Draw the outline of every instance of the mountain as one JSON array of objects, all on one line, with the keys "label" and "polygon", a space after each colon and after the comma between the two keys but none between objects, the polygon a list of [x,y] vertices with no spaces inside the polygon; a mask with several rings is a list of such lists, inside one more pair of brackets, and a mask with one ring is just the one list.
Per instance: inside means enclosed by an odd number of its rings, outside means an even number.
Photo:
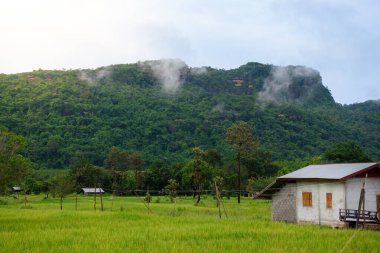
[{"label": "mountain", "polygon": [[271,152],[274,159],[288,159],[317,155],[341,141],[356,141],[374,159],[380,160],[380,103],[375,101],[343,106],[335,102],[330,92],[323,84],[318,71],[302,66],[281,67],[257,63],[248,63],[236,69],[226,70],[207,67],[193,69],[180,60],[161,60],[108,66],[92,70],[39,70],[28,73],[0,75],[0,124],[12,131],[27,138],[28,142],[25,154],[41,168],[65,168],[75,159],[85,158],[97,165],[102,165],[112,145],[134,152],[141,152],[147,164],[160,159],[177,162],[191,158],[191,147],[198,146],[207,149],[215,149],[228,159],[232,157],[232,152],[226,141],[225,130],[237,121],[247,121],[254,127],[256,139],[261,149]]}]

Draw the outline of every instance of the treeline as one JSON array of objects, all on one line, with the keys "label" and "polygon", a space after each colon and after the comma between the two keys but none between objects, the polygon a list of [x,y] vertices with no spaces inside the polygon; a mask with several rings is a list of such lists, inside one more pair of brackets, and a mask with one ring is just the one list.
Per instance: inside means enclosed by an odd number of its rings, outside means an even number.
[{"label": "treeline", "polygon": [[[103,162],[103,166],[97,166],[85,160],[78,160],[71,164],[70,169],[61,174],[48,173],[44,170],[33,170],[31,161],[19,154],[25,144],[25,140],[4,128],[0,129],[0,171],[3,179],[0,183],[0,191],[4,193],[11,191],[11,187],[16,185],[21,187],[25,193],[39,193],[43,192],[57,194],[67,191],[79,190],[83,187],[101,187],[120,195],[127,194],[130,190],[145,189],[157,192],[165,187],[170,180],[176,180],[181,190],[200,193],[210,188],[214,178],[219,177],[223,179],[225,189],[238,192],[242,185],[246,185],[248,178],[273,176],[277,170],[271,159],[270,154],[262,151],[255,146],[253,138],[242,138],[248,133],[252,136],[252,130],[246,122],[233,125],[230,129],[235,131],[235,135],[227,134],[233,147],[236,143],[236,138],[242,130],[236,127],[244,123],[245,128],[241,138],[249,140],[249,145],[245,145],[235,149],[238,160],[224,161],[221,155],[215,150],[203,150],[196,146],[191,150],[192,156],[184,163],[169,163],[163,160],[157,160],[145,169],[143,156],[138,153],[132,153],[113,146]],[[237,161],[239,165],[239,173],[237,173]]]},{"label": "treeline", "polygon": [[328,150],[320,156],[297,159],[290,161],[273,161],[269,153],[262,150],[256,140],[250,125],[245,122],[238,122],[229,127],[225,134],[229,145],[233,148],[234,159],[226,160],[215,150],[203,150],[197,146],[191,149],[192,155],[183,163],[169,163],[158,159],[146,168],[143,156],[138,153],[132,153],[113,146],[103,162],[103,166],[97,166],[85,160],[79,160],[72,164],[69,169],[62,172],[32,169],[32,162],[24,157],[20,153],[25,144],[25,140],[4,128],[0,128],[0,193],[11,193],[13,185],[20,187],[24,193],[31,194],[46,193],[62,199],[67,193],[80,192],[81,188],[102,188],[116,195],[130,195],[142,190],[154,194],[165,194],[165,188],[174,186],[182,194],[192,194],[197,197],[197,204],[203,193],[214,189],[214,185],[218,184],[218,189],[227,193],[227,195],[237,195],[239,202],[241,193],[248,193],[252,195],[265,187],[277,177],[310,164],[356,162],[368,162],[373,160],[356,143],[350,142],[343,142]]}]

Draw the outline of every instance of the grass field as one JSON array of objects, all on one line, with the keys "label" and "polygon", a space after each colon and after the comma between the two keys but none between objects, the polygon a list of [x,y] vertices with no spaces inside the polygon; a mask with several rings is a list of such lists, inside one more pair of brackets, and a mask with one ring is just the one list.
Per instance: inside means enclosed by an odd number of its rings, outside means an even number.
[{"label": "grass field", "polygon": [[111,196],[103,197],[105,211],[101,212],[98,198],[96,211],[94,211],[93,197],[79,196],[77,211],[74,196],[65,198],[62,212],[59,208],[59,199],[45,199],[41,196],[29,196],[26,208],[22,201],[11,198],[0,198],[0,252],[162,252],[325,252],[380,252],[380,231],[359,231],[344,229],[332,229],[328,227],[316,225],[296,225],[271,221],[271,201],[243,199],[242,204],[238,205],[235,199],[225,200],[225,207],[228,217],[219,218],[215,202],[211,196],[203,198],[200,206],[195,206],[192,197],[178,197],[174,214],[173,204],[165,197],[161,197],[160,203],[156,203],[157,197],[153,197],[149,212],[139,197],[118,197],[113,200]]}]

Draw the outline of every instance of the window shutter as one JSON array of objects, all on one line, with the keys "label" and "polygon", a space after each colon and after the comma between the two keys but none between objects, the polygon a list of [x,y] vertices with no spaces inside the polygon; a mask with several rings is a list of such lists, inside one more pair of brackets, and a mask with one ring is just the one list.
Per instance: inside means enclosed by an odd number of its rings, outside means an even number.
[{"label": "window shutter", "polygon": [[326,193],[326,208],[332,208],[332,193]]},{"label": "window shutter", "polygon": [[303,206],[306,207],[311,207],[312,205],[312,193],[310,192],[302,192],[302,196]]}]

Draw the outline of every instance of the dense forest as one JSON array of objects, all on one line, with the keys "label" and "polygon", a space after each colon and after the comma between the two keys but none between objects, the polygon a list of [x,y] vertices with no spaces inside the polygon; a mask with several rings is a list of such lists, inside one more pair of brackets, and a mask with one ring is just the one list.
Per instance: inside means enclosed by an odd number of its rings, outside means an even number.
[{"label": "dense forest", "polygon": [[248,122],[252,126],[255,142],[263,154],[269,154],[275,161],[317,156],[342,141],[355,141],[373,160],[380,160],[380,101],[371,101],[350,105],[342,105],[335,102],[328,89],[323,85],[320,74],[312,69],[300,66],[279,67],[257,63],[248,63],[236,69],[192,68],[178,60],[164,60],[110,66],[89,70],[38,70],[28,73],[0,75],[0,123],[11,131],[26,138],[27,144],[23,152],[33,163],[35,168],[66,168],[81,159],[102,167],[113,146],[142,156],[145,168],[160,160],[170,164],[188,161],[192,156],[192,148],[198,146],[205,150],[214,150],[225,160],[232,160],[234,154],[226,138],[226,129],[238,121]]}]

